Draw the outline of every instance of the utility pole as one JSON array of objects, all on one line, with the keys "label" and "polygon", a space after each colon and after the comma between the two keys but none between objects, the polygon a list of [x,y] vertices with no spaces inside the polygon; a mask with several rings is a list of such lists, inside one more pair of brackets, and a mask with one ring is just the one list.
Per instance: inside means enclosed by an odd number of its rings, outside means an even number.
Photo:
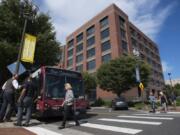
[{"label": "utility pole", "polygon": [[15,74],[18,74],[19,72],[19,70],[21,58],[23,48],[25,33],[27,25],[27,21],[29,20],[33,21],[34,20],[38,10],[38,7],[34,4],[32,0],[20,0],[20,17],[21,17],[25,18],[23,30],[22,34],[22,38],[21,39],[19,51],[17,61],[16,63]]}]

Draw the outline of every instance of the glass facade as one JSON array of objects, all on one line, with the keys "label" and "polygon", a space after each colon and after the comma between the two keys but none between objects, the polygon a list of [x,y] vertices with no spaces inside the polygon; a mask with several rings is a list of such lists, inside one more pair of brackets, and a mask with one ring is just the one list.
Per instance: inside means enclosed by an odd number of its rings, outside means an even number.
[{"label": "glass facade", "polygon": [[102,28],[108,25],[109,24],[108,17],[107,15],[106,17],[105,17],[101,20],[100,21],[100,27]]},{"label": "glass facade", "polygon": [[76,41],[77,43],[83,40],[83,33],[79,34],[76,38]]},{"label": "glass facade", "polygon": [[69,59],[67,62],[67,66],[70,67],[68,66],[72,66],[73,62],[73,59]]},{"label": "glass facade", "polygon": [[68,51],[68,57],[72,56],[73,54],[73,49],[72,49]]},{"label": "glass facade", "polygon": [[88,28],[86,32],[87,36],[87,37],[95,33],[95,26],[94,25],[92,26],[89,28]]},{"label": "glass facade", "polygon": [[79,54],[81,55],[77,55],[76,58],[76,62],[78,63],[82,61],[83,59],[83,54]]},{"label": "glass facade", "polygon": [[103,39],[109,37],[109,28],[106,29],[101,32],[101,39]]},{"label": "glass facade", "polygon": [[89,61],[87,64],[87,70],[91,70],[95,69],[96,65],[96,64],[95,60],[91,60],[93,61]]},{"label": "glass facade", "polygon": [[68,44],[68,48],[72,47],[74,44],[74,39],[73,39],[69,41]]},{"label": "glass facade", "polygon": [[103,56],[102,57],[102,63],[103,63],[107,62],[111,60],[111,54],[107,54]]},{"label": "glass facade", "polygon": [[83,64],[76,66],[76,71],[82,72],[83,70]]},{"label": "glass facade", "polygon": [[110,49],[111,47],[110,41],[109,40],[103,43],[102,44],[102,49],[101,47],[102,52],[103,52]]},{"label": "glass facade", "polygon": [[89,58],[95,56],[95,48],[93,48],[87,51],[87,58]]},{"label": "glass facade", "polygon": [[125,30],[121,29],[120,30],[121,38],[125,40],[126,40],[126,34]]},{"label": "glass facade", "polygon": [[77,45],[76,49],[76,53],[81,52],[83,49],[83,43],[82,43],[78,45]]},{"label": "glass facade", "polygon": [[124,28],[125,28],[125,19],[120,16],[119,18],[120,26]]},{"label": "glass facade", "polygon": [[122,49],[124,53],[128,53],[128,47],[127,42],[122,40]]},{"label": "glass facade", "polygon": [[87,47],[91,46],[91,45],[95,44],[95,37],[94,36],[90,38],[87,40]]}]

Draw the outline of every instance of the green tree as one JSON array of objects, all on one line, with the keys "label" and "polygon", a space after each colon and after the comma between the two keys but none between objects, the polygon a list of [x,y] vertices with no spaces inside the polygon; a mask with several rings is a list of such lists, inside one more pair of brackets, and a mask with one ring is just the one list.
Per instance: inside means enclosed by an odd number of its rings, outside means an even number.
[{"label": "green tree", "polygon": [[172,91],[171,85],[167,84],[168,85],[165,85],[164,89],[166,94],[169,96],[171,95],[171,91]]},{"label": "green tree", "polygon": [[[22,33],[24,22],[24,18],[20,16],[20,5],[19,0],[2,0],[0,3],[0,56],[0,65],[1,73],[7,70],[6,66],[16,61],[19,49]],[[27,68],[31,68],[33,66],[38,67],[41,65],[53,65],[57,63],[58,61],[59,51],[59,47],[60,43],[58,43],[55,37],[54,27],[52,26],[51,19],[48,14],[45,14],[41,12],[38,12],[36,17],[34,21],[28,21],[27,25],[26,32],[27,33],[34,35],[37,37],[36,49],[35,54],[35,61],[33,65],[26,63],[24,63]]]},{"label": "green tree", "polygon": [[94,75],[87,73],[89,72],[85,72],[81,75],[83,75],[84,87],[85,92],[88,97],[89,95],[90,94],[92,89],[96,89],[97,84],[96,81],[96,77]]},{"label": "green tree", "polygon": [[173,88],[175,92],[176,95],[179,96],[180,96],[180,84],[178,84],[180,83],[176,84]]},{"label": "green tree", "polygon": [[111,91],[119,96],[124,92],[137,85],[135,72],[135,68],[137,65],[138,63],[140,70],[140,72],[141,82],[146,86],[148,82],[150,73],[150,69],[149,65],[144,62],[145,61],[138,60],[135,58],[131,56],[122,56],[122,57],[112,60],[109,62],[102,65],[101,66],[98,70],[97,73],[97,80],[99,85],[102,89],[107,91]]}]

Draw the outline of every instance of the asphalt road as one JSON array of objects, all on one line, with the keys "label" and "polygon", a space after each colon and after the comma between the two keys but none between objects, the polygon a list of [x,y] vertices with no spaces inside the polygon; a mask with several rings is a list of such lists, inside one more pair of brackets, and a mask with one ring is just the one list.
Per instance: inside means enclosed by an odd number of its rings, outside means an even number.
[{"label": "asphalt road", "polygon": [[[34,119],[31,120],[31,126],[26,128],[28,130],[39,135],[180,135],[180,112],[178,113],[158,113],[154,114],[146,112],[135,111],[131,110],[124,110],[112,111],[111,109],[103,108],[91,108],[87,113],[87,115],[82,115],[79,120],[81,124],[81,126],[74,126],[74,125],[73,121],[69,120],[65,129],[59,130],[58,128],[61,124],[62,118],[50,118],[42,119],[38,120]],[[1,122],[0,127],[13,127],[13,123],[12,122],[10,123],[2,123]],[[14,122],[15,120],[17,118],[14,118]]]},{"label": "asphalt road", "polygon": [[130,110],[126,111],[118,110],[120,111],[113,111],[109,109],[105,108],[94,108],[90,110],[89,110],[87,114],[87,116],[82,116],[80,119],[81,126],[77,127],[76,127],[72,121],[67,122],[67,128],[65,129],[59,130],[58,127],[61,123],[61,119],[53,118],[55,119],[47,119],[41,120],[41,123],[45,123],[39,126],[60,134],[67,135],[77,135],[75,134],[82,135],[130,135],[134,134],[139,135],[180,135],[180,112],[179,114],[159,113],[154,114],[146,112],[139,112]]}]

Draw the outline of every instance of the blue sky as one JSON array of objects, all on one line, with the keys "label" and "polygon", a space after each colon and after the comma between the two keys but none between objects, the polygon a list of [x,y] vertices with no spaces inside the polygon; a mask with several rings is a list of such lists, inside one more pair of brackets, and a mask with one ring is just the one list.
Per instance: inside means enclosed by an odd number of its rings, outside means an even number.
[{"label": "blue sky", "polygon": [[153,40],[157,43],[159,48],[163,67],[165,79],[168,79],[168,74],[170,71],[172,79],[180,78],[180,63],[178,59],[180,58],[180,46],[179,42],[180,36],[180,0],[36,0],[37,4],[40,8],[41,11],[46,12],[52,17],[52,22],[54,26],[57,33],[57,39],[64,44],[65,42],[65,37],[101,11],[109,5],[115,3],[119,7],[129,16],[129,20],[132,22],[141,30]]}]

